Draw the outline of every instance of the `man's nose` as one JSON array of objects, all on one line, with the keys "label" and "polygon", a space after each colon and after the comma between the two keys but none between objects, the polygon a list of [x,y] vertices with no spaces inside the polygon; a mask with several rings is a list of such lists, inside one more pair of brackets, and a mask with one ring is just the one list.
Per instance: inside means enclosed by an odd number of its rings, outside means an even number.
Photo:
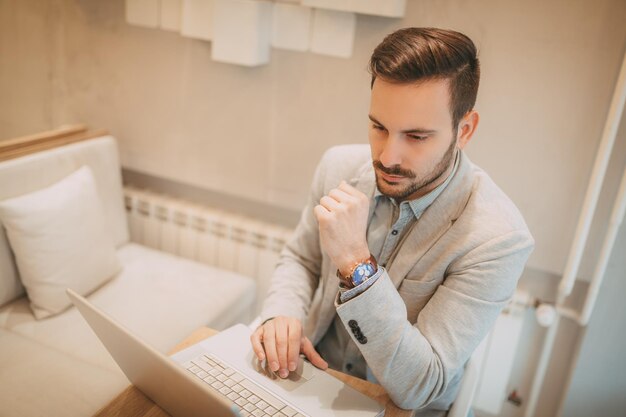
[{"label": "man's nose", "polygon": [[384,146],[383,150],[379,157],[380,162],[386,167],[390,167],[394,166],[401,165],[402,159],[402,147],[400,141],[390,135],[387,139]]}]

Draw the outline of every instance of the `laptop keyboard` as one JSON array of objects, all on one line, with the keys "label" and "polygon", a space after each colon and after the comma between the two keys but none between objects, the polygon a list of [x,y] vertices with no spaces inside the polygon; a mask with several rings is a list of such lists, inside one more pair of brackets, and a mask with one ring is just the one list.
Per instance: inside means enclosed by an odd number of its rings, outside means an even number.
[{"label": "laptop keyboard", "polygon": [[267,391],[259,387],[240,373],[229,367],[218,359],[210,355],[203,355],[185,364],[186,369],[206,383],[213,389],[228,398],[238,406],[242,417],[309,417],[288,406],[275,396]]}]

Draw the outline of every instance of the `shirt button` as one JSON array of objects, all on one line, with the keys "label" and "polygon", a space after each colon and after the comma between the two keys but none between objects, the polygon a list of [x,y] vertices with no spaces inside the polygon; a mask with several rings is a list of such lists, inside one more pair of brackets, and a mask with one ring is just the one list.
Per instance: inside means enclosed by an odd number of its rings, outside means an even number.
[{"label": "shirt button", "polygon": [[350,363],[349,362],[346,366],[346,370],[349,371],[351,371],[353,367],[354,366]]},{"label": "shirt button", "polygon": [[394,234],[394,236],[398,234],[398,230],[395,230],[395,229],[391,232],[393,236]]}]

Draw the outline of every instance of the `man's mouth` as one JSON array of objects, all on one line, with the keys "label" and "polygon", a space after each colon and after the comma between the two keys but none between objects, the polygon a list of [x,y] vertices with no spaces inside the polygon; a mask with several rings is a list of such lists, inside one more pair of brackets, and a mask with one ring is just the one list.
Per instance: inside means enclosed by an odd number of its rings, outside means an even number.
[{"label": "man's mouth", "polygon": [[390,175],[383,172],[380,172],[380,174],[385,181],[390,182],[397,182],[405,178],[404,176]]}]

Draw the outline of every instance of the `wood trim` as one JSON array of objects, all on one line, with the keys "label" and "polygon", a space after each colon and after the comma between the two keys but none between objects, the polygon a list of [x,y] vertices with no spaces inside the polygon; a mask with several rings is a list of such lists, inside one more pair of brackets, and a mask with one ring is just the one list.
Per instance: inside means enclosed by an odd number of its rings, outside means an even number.
[{"label": "wood trim", "polygon": [[104,129],[88,130],[87,126],[82,124],[65,126],[52,130],[35,134],[2,141],[0,141],[0,161],[12,159],[45,150],[101,136],[108,134],[108,131]]}]

